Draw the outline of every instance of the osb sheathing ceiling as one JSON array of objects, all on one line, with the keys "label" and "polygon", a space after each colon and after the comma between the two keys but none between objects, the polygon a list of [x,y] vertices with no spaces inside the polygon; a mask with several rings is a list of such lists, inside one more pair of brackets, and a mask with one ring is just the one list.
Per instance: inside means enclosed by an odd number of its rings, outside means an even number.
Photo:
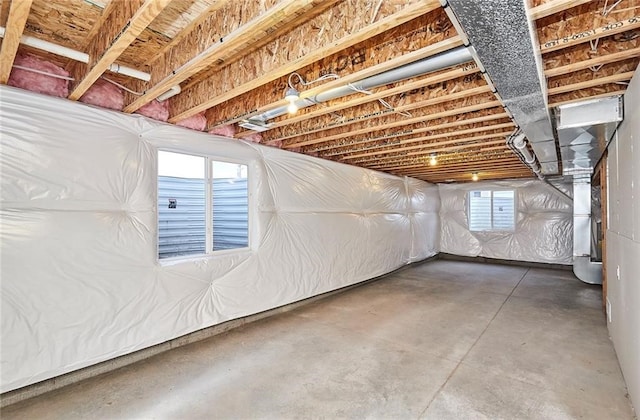
[{"label": "osb sheathing ceiling", "polygon": [[[183,92],[170,99],[170,123],[204,112],[208,131],[229,124],[236,125],[236,136],[239,140],[255,132],[237,127],[239,121],[285,104],[284,95],[291,72],[298,72],[308,82],[330,72],[341,76],[298,89],[319,92],[461,46],[463,41],[438,0],[111,0],[2,0],[0,22],[7,29],[0,53],[0,82],[6,83],[15,54],[22,51],[37,55],[66,68],[74,78],[68,99],[77,100],[114,62],[152,74],[149,82],[109,75],[143,96],[126,93],[124,112],[134,112],[177,84]],[[271,119],[269,129],[261,133],[261,143],[340,162],[435,182],[468,181],[474,171],[483,179],[528,178],[534,174],[506,144],[506,140],[517,128],[509,113],[473,61],[462,64],[370,90],[370,94],[356,93]],[[640,58],[640,0],[531,0],[527,7],[537,33],[547,85],[549,107],[581,100],[623,93]],[[24,34],[84,52],[91,57],[88,65],[26,47],[14,41]],[[437,165],[429,165],[429,156],[437,154]],[[386,101],[392,109],[385,107],[378,99]]]}]

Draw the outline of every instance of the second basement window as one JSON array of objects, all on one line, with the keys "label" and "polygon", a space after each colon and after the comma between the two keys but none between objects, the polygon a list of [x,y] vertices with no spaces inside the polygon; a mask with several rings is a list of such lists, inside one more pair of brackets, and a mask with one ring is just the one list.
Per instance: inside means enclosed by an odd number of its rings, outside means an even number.
[{"label": "second basement window", "polygon": [[249,247],[249,208],[248,169],[246,164],[218,161],[205,156],[199,156],[163,151],[158,151],[158,259],[186,256],[204,255],[223,250],[243,249]]},{"label": "second basement window", "polygon": [[468,214],[469,222],[469,229],[472,231],[491,231],[495,230],[512,231],[515,229],[515,192],[512,190],[501,190],[497,191],[487,190],[476,190],[469,192],[469,210]]}]

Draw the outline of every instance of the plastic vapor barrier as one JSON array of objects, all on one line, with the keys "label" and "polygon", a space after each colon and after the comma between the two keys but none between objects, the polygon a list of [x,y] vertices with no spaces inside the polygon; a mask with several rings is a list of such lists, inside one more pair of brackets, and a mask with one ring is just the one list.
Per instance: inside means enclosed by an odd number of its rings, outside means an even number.
[{"label": "plastic vapor barrier", "polygon": [[[437,254],[439,246],[439,188],[417,180],[380,173],[155,122],[139,115],[126,115],[0,85],[1,167],[1,252],[2,392],[4,392],[141,349],[224,321],[252,314],[375,277],[408,263]],[[157,195],[157,149],[203,155],[249,165],[249,248],[190,258],[158,260]]]},{"label": "plastic vapor barrier", "polygon": [[[465,256],[478,256],[501,259],[561,264],[572,264],[573,228],[573,204],[571,199],[547,183],[536,180],[506,180],[508,181],[479,182],[460,184],[439,184],[441,203],[440,215],[441,227],[441,252]],[[469,230],[469,198],[472,191],[480,192],[485,191],[515,191],[514,201],[515,207],[513,229],[505,228],[503,217],[497,210],[505,210],[514,211],[512,206],[496,201],[496,210],[493,216],[494,222],[493,228],[487,227],[483,230]],[[571,194],[570,183],[566,186],[559,184],[563,192]],[[491,220],[491,215],[479,214],[483,221]]]}]

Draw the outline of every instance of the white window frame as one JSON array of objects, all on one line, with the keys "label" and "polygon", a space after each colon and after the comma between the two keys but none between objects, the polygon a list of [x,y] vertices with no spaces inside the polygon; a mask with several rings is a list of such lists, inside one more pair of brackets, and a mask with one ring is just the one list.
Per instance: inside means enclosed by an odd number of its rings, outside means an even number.
[{"label": "white window frame", "polygon": [[[470,232],[515,232],[517,220],[516,221],[517,211],[517,189],[501,188],[486,188],[484,189],[475,189],[467,191],[467,224]],[[491,191],[491,205],[490,207],[491,215],[490,219],[491,223],[491,229],[481,229],[471,230],[471,194],[475,191]],[[494,192],[499,192],[502,191],[513,191],[513,228],[509,229],[500,228],[498,229],[494,228],[493,207]]]},{"label": "white window frame", "polygon": [[[167,148],[158,148],[155,155],[156,159],[156,190],[155,201],[157,206],[159,193],[159,167],[158,160],[159,152],[167,152],[203,158],[205,167],[205,236],[205,253],[185,255],[163,258],[159,258],[159,208],[156,208],[155,216],[156,236],[156,243],[155,250],[157,262],[161,264],[168,262],[184,261],[228,254],[246,253],[252,250],[252,239],[254,213],[252,204],[253,200],[253,190],[252,171],[250,163],[248,160],[237,159],[202,153],[186,152],[182,150]],[[213,194],[212,190],[213,184],[213,162],[218,162],[242,165],[246,166],[247,170],[247,216],[248,220],[247,233],[247,247],[228,249],[213,251]]]}]

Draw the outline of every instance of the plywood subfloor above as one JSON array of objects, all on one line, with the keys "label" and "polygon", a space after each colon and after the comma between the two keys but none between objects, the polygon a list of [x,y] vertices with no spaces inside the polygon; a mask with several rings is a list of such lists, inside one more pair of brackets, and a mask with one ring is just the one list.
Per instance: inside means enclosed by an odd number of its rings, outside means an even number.
[{"label": "plywood subfloor above", "polygon": [[[7,46],[3,55],[34,54],[67,69],[77,80],[70,85],[71,99],[76,99],[99,78],[111,62],[150,73],[149,83],[110,73],[112,79],[141,95],[125,92],[123,112],[135,112],[174,85],[180,85],[183,91],[167,101],[170,123],[190,118],[206,119],[203,129],[340,162],[438,182],[468,180],[473,170],[493,179],[534,176],[505,143],[507,138],[518,128],[473,60],[400,80],[302,109],[295,115],[278,115],[267,120],[267,130],[258,132],[239,127],[240,122],[288,104],[283,98],[291,74],[296,71],[306,83],[330,73],[340,77],[303,85],[297,77],[293,83],[303,97],[358,81],[393,68],[459,48],[464,40],[438,0],[267,0],[262,2],[217,0],[133,0],[127,3],[105,0],[33,0],[24,23],[14,19],[7,24],[11,5],[22,0],[4,0],[0,9],[0,23],[13,31],[88,53],[91,58],[89,66],[21,45],[14,54]],[[550,106],[623,93],[640,60],[640,0],[606,1],[531,0],[529,7],[538,35]],[[437,168],[414,168],[435,154],[440,158]]]}]

